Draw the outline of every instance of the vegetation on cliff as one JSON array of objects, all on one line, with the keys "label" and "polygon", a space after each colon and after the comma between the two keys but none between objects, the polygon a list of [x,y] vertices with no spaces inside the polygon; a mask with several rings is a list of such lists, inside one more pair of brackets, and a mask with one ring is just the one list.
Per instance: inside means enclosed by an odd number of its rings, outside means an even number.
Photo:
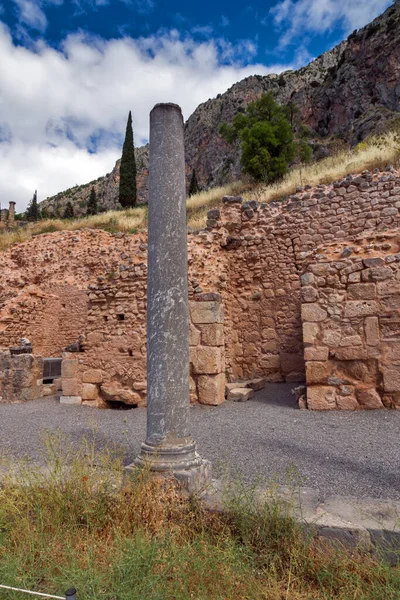
[{"label": "vegetation on cliff", "polygon": [[88,216],[95,215],[98,213],[98,208],[96,192],[94,186],[92,186],[91,190],[88,204],[87,209],[87,214]]},{"label": "vegetation on cliff", "polygon": [[296,152],[292,128],[287,116],[287,110],[276,103],[270,91],[257,100],[249,104],[245,113],[239,112],[234,116],[232,127],[225,122],[220,125],[219,131],[222,137],[229,143],[233,143],[239,139],[241,143],[241,160],[244,172],[248,174],[256,181],[270,183],[283,176],[287,171],[290,163],[294,158]]},{"label": "vegetation on cliff", "polygon": [[[279,181],[269,185],[238,182],[200,192],[187,199],[188,226],[194,230],[205,228],[207,211],[212,207],[218,205],[224,195],[241,194],[247,199],[255,199],[262,203],[284,198],[295,193],[298,186],[309,184],[313,186],[332,182],[351,173],[357,173],[365,169],[382,168],[389,164],[399,165],[400,150],[396,132],[391,132],[379,138],[373,137],[361,143],[353,150],[342,149],[333,156],[314,163],[293,168]],[[102,229],[114,233],[133,233],[147,226],[147,205],[122,210],[108,211],[97,215],[81,217],[65,221],[61,219],[49,219],[30,224],[26,227],[0,233],[0,251],[11,246],[28,240],[33,236],[56,231],[90,228]]]}]

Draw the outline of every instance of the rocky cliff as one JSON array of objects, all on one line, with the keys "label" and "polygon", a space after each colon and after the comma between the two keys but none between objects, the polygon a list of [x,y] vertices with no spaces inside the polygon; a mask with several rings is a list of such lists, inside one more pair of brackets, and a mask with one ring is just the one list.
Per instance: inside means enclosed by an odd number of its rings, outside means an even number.
[{"label": "rocky cliff", "polygon": [[[200,184],[204,187],[219,185],[239,178],[241,174],[240,157],[240,147],[228,145],[218,134],[220,124],[224,121],[231,122],[237,111],[244,111],[248,103],[258,98],[264,93],[272,91],[280,104],[294,103],[298,108],[300,118],[311,130],[316,158],[329,154],[329,146],[338,140],[354,145],[372,133],[384,131],[400,114],[400,2],[397,0],[393,5],[371,23],[359,31],[355,31],[344,41],[330,51],[323,54],[307,66],[295,71],[287,71],[279,75],[251,76],[237,83],[224,93],[200,105],[185,123],[185,143],[188,180],[194,167]],[[42,202],[41,206],[53,213],[57,208],[61,213],[68,199],[74,202],[77,214],[84,212],[91,188],[89,184],[59,194]],[[114,208],[118,201],[119,161],[112,172],[94,183],[102,208]],[[139,201],[145,201],[147,196],[148,151],[147,146],[137,150]]]}]

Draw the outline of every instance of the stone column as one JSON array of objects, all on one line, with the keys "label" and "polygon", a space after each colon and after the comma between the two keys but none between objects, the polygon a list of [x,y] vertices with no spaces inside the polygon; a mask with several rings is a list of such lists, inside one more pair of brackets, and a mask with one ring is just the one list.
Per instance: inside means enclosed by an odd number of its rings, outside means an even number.
[{"label": "stone column", "polygon": [[9,228],[14,227],[15,221],[15,204],[17,204],[13,201],[10,201],[9,204],[8,222],[8,226]]},{"label": "stone column", "polygon": [[184,155],[183,119],[180,107],[174,104],[157,104],[150,115],[149,213],[148,220],[147,354],[147,436],[137,461],[138,465],[149,464],[152,471],[171,472],[191,491],[202,488],[210,474],[210,465],[197,454],[195,443],[190,435],[189,418],[189,342],[188,277],[185,168]]}]

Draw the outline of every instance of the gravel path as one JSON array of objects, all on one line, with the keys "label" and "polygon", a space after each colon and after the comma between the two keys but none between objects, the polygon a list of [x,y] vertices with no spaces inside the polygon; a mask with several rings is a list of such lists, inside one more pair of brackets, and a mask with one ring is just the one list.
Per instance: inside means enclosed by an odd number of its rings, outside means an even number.
[{"label": "gravel path", "polygon": [[[215,473],[219,464],[237,467],[248,480],[258,476],[263,478],[276,477],[283,483],[287,481],[285,473],[294,467],[302,477],[302,485],[320,489],[321,493],[369,497],[400,499],[400,411],[330,412],[297,411],[291,393],[292,384],[270,384],[247,403],[226,403],[219,407],[195,406],[191,408],[193,434],[202,456],[213,461]],[[60,430],[77,443],[84,436],[95,434],[99,446],[111,443],[121,444],[126,450],[126,462],[130,463],[138,453],[145,436],[146,409],[118,410],[98,410],[86,407],[61,405],[54,399],[43,399],[26,404],[14,405],[0,405],[0,453],[18,457],[27,456],[40,461],[43,430]]]}]

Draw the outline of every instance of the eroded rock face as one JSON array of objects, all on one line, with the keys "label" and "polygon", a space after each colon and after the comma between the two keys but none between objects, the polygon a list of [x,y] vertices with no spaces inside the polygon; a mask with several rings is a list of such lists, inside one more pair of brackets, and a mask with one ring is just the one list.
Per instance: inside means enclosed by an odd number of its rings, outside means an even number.
[{"label": "eroded rock face", "polygon": [[[237,179],[241,177],[240,147],[227,144],[218,134],[221,122],[231,122],[237,112],[245,110],[248,104],[267,92],[273,92],[278,102],[283,105],[293,102],[298,106],[301,119],[315,134],[313,145],[315,157],[320,158],[328,154],[333,137],[340,138],[353,145],[361,141],[371,133],[383,131],[400,112],[400,3],[396,2],[382,15],[331,50],[323,54],[307,66],[297,71],[287,71],[279,75],[251,76],[235,84],[224,93],[200,105],[185,123],[185,147],[187,184],[194,167],[200,186],[205,187],[220,185]],[[119,165],[118,160],[112,172],[94,183],[100,206],[108,209],[118,207]],[[62,193],[40,203],[41,208],[46,207],[51,213],[58,208],[62,215],[68,200],[73,202],[76,214],[85,213],[91,185],[70,192],[69,196]],[[138,172],[138,202],[147,201],[148,145],[135,150]]]}]

